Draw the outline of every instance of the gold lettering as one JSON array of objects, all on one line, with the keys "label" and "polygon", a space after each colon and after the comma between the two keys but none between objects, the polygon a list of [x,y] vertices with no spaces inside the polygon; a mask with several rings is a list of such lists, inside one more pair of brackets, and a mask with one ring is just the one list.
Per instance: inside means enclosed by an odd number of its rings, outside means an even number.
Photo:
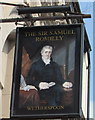
[{"label": "gold lettering", "polygon": [[36,37],[36,41],[40,41],[41,40],[40,37]]},{"label": "gold lettering", "polygon": [[58,34],[61,34],[62,36],[63,32],[58,30]]},{"label": "gold lettering", "polygon": [[31,106],[30,108],[28,105],[27,110],[31,110]]},{"label": "gold lettering", "polygon": [[27,106],[27,110],[55,110],[64,109],[64,106]]},{"label": "gold lettering", "polygon": [[59,33],[56,31],[54,31],[54,34],[57,35]]},{"label": "gold lettering", "polygon": [[51,31],[48,33],[51,35],[53,35],[53,32]]},{"label": "gold lettering", "polygon": [[74,30],[72,30],[72,34],[76,34]]},{"label": "gold lettering", "polygon": [[62,40],[63,40],[63,36],[59,36],[59,39]]},{"label": "gold lettering", "polygon": [[41,35],[43,36],[48,35],[47,31],[40,31],[42,32],[38,32],[38,35],[42,36]]},{"label": "gold lettering", "polygon": [[25,32],[25,37],[36,36],[36,33],[34,32]]},{"label": "gold lettering", "polygon": [[[73,34],[76,34],[75,31],[71,29],[71,30],[67,30],[66,28],[65,30],[54,30],[55,31],[25,32],[25,37],[31,37],[31,36],[35,36],[35,37],[37,38],[37,42],[39,40],[39,37],[44,37],[45,40],[49,40],[50,39],[50,40],[53,39],[53,37],[55,37],[56,35],[61,35],[62,36],[62,35],[73,35]],[[61,40],[63,39],[60,36]],[[49,37],[49,35],[51,36]],[[36,37],[36,36],[38,36]],[[38,38],[37,37],[38,37]],[[41,39],[40,40],[41,40]]]},{"label": "gold lettering", "polygon": [[46,37],[36,37],[35,39],[37,42],[42,41],[52,41],[63,40],[64,36],[46,36],[48,37],[44,36]]}]

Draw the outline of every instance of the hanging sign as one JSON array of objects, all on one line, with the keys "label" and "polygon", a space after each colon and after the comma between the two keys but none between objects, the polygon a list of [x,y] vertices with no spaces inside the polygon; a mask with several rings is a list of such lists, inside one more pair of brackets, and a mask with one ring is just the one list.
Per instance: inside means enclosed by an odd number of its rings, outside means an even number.
[{"label": "hanging sign", "polygon": [[52,118],[68,116],[71,117],[75,116],[78,117],[81,115],[81,89],[82,67],[83,45],[84,41],[83,40],[83,25],[81,24],[77,24],[75,25],[65,25],[47,26],[25,27],[17,28],[16,33],[17,38],[16,41],[15,57],[14,61],[13,82],[12,90],[11,111],[11,117],[20,117],[41,118]]}]

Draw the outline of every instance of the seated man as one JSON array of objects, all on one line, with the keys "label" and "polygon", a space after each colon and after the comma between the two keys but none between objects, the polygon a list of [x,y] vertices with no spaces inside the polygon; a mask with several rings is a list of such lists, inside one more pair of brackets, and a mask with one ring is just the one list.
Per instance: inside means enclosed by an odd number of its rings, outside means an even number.
[{"label": "seated man", "polygon": [[55,106],[60,105],[61,105],[63,91],[63,87],[67,88],[71,88],[72,87],[72,83],[70,82],[66,82],[63,80],[59,65],[55,62],[53,60],[51,56],[52,56],[52,53],[53,47],[49,45],[47,45],[43,47],[41,51],[41,57],[35,62],[31,65],[26,81],[27,83],[27,85],[31,85],[35,86],[38,90],[39,91],[40,99],[47,99],[47,105]]}]

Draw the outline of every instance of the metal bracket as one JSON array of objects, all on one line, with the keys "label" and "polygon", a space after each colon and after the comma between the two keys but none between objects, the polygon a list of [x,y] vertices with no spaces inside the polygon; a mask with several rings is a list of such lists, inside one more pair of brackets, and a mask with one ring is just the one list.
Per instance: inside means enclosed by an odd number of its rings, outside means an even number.
[{"label": "metal bracket", "polygon": [[[44,6],[40,7],[24,7],[17,9],[19,14],[20,15],[25,14],[28,16],[21,18],[14,18],[4,19],[0,19],[0,23],[15,22],[15,23],[20,22],[24,21],[23,22],[31,21],[31,23],[34,23],[35,21],[48,20],[59,20],[57,19],[61,20],[66,19],[68,25],[69,23],[70,25],[69,19],[78,19],[87,18],[91,18],[91,15],[89,14],[85,14],[75,13],[70,11],[70,6],[64,5],[60,6],[52,6],[42,7]],[[59,12],[64,13],[65,16],[52,16],[38,17],[32,17],[28,14],[41,13],[56,13],[54,12]]]}]

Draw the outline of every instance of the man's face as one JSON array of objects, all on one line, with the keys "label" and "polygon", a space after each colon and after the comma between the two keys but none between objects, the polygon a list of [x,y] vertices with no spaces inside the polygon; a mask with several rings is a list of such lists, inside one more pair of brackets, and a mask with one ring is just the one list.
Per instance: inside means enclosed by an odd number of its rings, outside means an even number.
[{"label": "man's face", "polygon": [[50,49],[44,48],[43,52],[41,53],[42,57],[46,59],[50,59],[52,52],[52,50]]}]

